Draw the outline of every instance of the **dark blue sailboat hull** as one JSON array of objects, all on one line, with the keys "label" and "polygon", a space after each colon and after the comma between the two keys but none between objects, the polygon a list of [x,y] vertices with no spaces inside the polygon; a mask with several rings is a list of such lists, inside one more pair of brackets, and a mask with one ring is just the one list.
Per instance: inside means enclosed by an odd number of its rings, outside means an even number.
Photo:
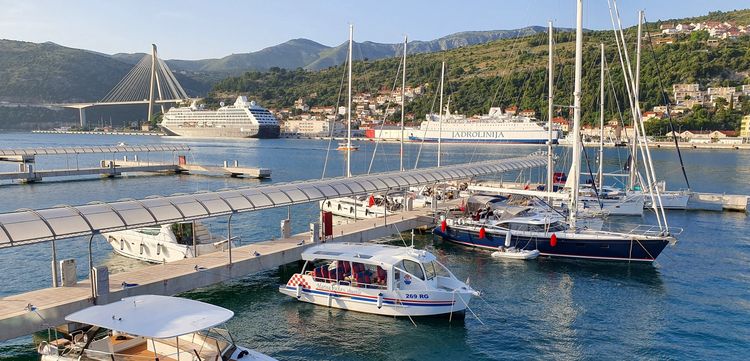
[{"label": "dark blue sailboat hull", "polygon": [[[638,261],[653,262],[669,243],[668,239],[649,239],[645,240],[617,239],[567,239],[561,236],[557,237],[555,246],[551,246],[550,237],[535,237],[513,236],[511,240],[511,246],[522,249],[531,250],[537,249],[544,256],[579,258],[586,259],[623,261]],[[439,226],[432,232],[448,241],[467,246],[477,247],[494,250],[505,244],[505,234],[486,232],[482,239],[477,232],[456,229],[448,227],[444,233]]]}]

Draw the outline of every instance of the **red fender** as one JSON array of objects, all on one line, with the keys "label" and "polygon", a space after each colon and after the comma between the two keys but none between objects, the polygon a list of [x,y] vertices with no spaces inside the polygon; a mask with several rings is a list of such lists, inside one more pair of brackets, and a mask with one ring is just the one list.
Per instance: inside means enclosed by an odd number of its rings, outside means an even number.
[{"label": "red fender", "polygon": [[368,207],[372,207],[375,203],[375,200],[373,195],[369,195],[371,196],[368,199]]},{"label": "red fender", "polygon": [[480,239],[484,239],[486,235],[486,232],[484,227],[481,227],[479,231],[479,237]]},{"label": "red fender", "polygon": [[442,222],[441,220],[441,230],[442,232],[446,232],[447,228],[447,223],[444,219]]},{"label": "red fender", "polygon": [[556,234],[553,233],[550,238],[550,245],[551,247],[555,247],[557,243],[557,238]]}]

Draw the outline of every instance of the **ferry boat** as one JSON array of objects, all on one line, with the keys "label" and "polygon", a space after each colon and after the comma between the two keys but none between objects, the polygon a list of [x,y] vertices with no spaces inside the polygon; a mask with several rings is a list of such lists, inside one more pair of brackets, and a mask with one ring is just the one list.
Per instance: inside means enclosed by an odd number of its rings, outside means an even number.
[{"label": "ferry boat", "polygon": [[279,287],[280,292],[301,301],[329,307],[390,316],[425,316],[449,314],[463,314],[470,301],[478,292],[459,280],[429,252],[412,248],[387,245],[343,243],[330,243],[312,247],[302,253],[302,258],[305,262],[301,272],[294,274],[286,284]]},{"label": "ferry boat", "polygon": [[103,233],[103,235],[116,253],[131,258],[154,263],[172,262],[178,260],[216,252],[225,251],[228,247],[229,240],[223,238],[219,239],[214,238],[202,223],[178,223]]},{"label": "ferry boat", "polygon": [[280,133],[280,126],[278,120],[266,109],[259,106],[253,101],[249,102],[245,96],[239,96],[233,105],[222,106],[217,110],[210,110],[204,109],[194,103],[188,107],[175,107],[170,109],[164,114],[161,128],[169,135],[178,136],[199,137],[242,138],[278,138]]},{"label": "ferry boat", "polygon": [[[241,361],[257,360],[272,361],[274,358],[236,344],[230,333],[220,326],[233,317],[234,313],[228,309],[198,301],[175,297],[152,295],[143,295],[126,298],[106,305],[93,306],[69,315],[65,319],[69,322],[84,325],[81,329],[75,331],[64,337],[42,342],[37,349],[42,361],[115,360],[181,360],[188,361],[211,360]],[[52,335],[59,335],[56,330]]]},{"label": "ferry boat", "polygon": [[[549,135],[548,124],[531,117],[513,115],[503,112],[501,108],[492,107],[488,114],[475,118],[468,118],[462,115],[454,115],[449,112],[443,116],[442,123],[439,115],[428,114],[418,129],[409,132],[409,140],[413,141],[444,142],[460,142],[516,143],[529,144],[547,144]],[[555,144],[561,136],[560,128],[553,128],[552,140]]]}]

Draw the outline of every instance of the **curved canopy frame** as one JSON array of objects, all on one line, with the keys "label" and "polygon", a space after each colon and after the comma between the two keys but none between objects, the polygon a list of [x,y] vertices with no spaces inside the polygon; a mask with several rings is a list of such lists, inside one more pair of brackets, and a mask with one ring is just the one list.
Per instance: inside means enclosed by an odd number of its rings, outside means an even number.
[{"label": "curved canopy frame", "polygon": [[546,165],[546,156],[529,156],[399,172],[399,171],[357,176],[350,178],[336,178],[275,184],[257,187],[247,187],[209,192],[148,197],[140,200],[129,199],[112,202],[97,202],[76,206],[60,206],[36,210],[20,210],[0,214],[0,248],[10,247],[127,229],[178,222],[183,222],[245,212],[325,200],[332,198],[354,196],[416,186],[422,186],[445,181],[453,181]]}]

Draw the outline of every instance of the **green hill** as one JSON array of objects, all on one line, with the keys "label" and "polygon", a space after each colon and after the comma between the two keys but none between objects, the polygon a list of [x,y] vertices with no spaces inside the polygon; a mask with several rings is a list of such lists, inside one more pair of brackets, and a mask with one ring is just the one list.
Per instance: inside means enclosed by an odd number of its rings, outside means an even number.
[{"label": "green hill", "polygon": [[[415,113],[417,119],[423,119],[424,114],[437,109],[433,102],[439,80],[440,62],[444,59],[448,66],[446,92],[451,98],[451,110],[469,115],[486,113],[490,106],[506,106],[515,105],[536,110],[538,115],[545,112],[547,87],[546,72],[547,56],[546,34],[537,34],[518,39],[507,39],[435,53],[419,54],[408,57],[407,86],[427,84],[427,96],[420,97],[407,106],[407,112]],[[747,84],[750,71],[750,35],[734,40],[722,40],[715,47],[694,39],[682,39],[676,44],[651,46],[644,40],[641,85],[641,98],[644,111],[662,103],[657,64],[666,93],[671,95],[671,84],[684,82],[699,83],[702,87]],[[216,84],[212,93],[214,97],[230,97],[241,92],[269,107],[290,107],[299,96],[308,99],[310,105],[335,105],[344,69],[342,65],[319,71],[273,69],[267,73],[249,72],[237,77],[228,78]],[[584,120],[591,123],[598,119],[599,55],[599,43],[605,43],[607,60],[620,106],[626,107],[622,74],[612,31],[598,31],[585,34],[583,96]],[[400,59],[389,58],[375,61],[355,61],[353,69],[355,92],[376,92],[382,88],[389,89],[393,86]],[[572,104],[574,37],[572,33],[558,33],[556,37],[556,104]],[[728,13],[714,13],[699,20],[712,19],[717,16],[726,20],[747,19],[750,9]],[[635,27],[626,30],[631,55],[634,59]],[[607,120],[615,116],[614,100],[609,89]],[[736,126],[724,118],[724,124],[703,124],[707,127],[732,129]],[[659,34],[658,23],[651,23],[646,26],[652,36]]]}]

